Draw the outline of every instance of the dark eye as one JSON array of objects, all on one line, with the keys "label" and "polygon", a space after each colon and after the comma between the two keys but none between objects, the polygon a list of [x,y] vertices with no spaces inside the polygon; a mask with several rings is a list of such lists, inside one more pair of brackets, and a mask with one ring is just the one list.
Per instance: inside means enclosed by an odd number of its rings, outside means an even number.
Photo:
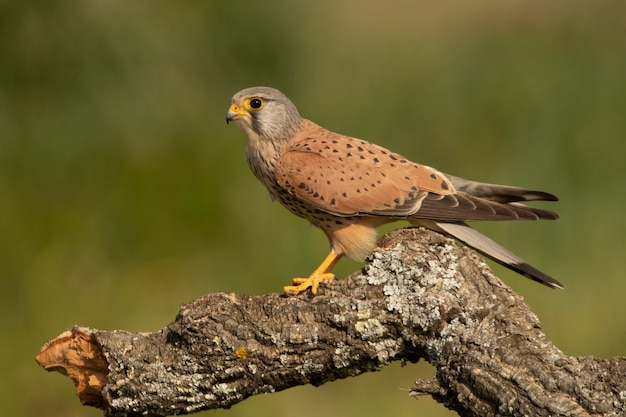
[{"label": "dark eye", "polygon": [[262,107],[263,102],[261,99],[257,98],[252,98],[254,99],[251,99],[249,104],[252,109],[258,109]]}]

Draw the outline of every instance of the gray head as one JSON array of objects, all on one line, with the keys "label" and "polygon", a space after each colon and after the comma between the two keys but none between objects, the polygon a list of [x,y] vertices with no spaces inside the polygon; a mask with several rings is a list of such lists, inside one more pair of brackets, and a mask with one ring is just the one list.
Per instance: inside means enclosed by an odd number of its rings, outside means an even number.
[{"label": "gray head", "polygon": [[241,128],[249,140],[259,140],[280,141],[288,139],[298,130],[303,120],[294,104],[279,90],[269,87],[260,86],[248,88],[240,91],[233,96],[226,118],[227,123],[233,120]]}]

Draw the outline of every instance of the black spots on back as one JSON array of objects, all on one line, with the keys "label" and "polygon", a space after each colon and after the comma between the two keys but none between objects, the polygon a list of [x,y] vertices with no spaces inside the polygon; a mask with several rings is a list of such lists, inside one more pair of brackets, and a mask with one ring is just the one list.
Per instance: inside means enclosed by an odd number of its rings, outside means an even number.
[{"label": "black spots on back", "polygon": [[[402,159],[397,155],[383,149],[366,141],[352,138],[346,138],[348,139],[327,141],[319,142],[325,145],[320,149],[319,145],[312,148],[319,154],[335,155],[336,160],[342,163],[349,163],[348,158],[358,157],[358,160],[364,163],[370,161],[374,164],[381,164],[381,155],[385,155],[389,157],[394,161],[400,161],[400,163],[410,163],[406,159]],[[340,149],[344,146],[344,150]]]},{"label": "black spots on back", "polygon": [[446,181],[444,179],[441,183],[441,188],[444,190],[449,190],[449,187]]},{"label": "black spots on back", "polygon": [[431,178],[435,180],[437,179],[437,175],[435,173],[431,173],[430,175],[430,179]]}]

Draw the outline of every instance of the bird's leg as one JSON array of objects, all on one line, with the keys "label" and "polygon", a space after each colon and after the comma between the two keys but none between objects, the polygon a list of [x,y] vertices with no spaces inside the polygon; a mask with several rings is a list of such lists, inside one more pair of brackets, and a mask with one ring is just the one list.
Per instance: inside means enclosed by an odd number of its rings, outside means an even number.
[{"label": "bird's leg", "polygon": [[329,254],[315,271],[307,278],[295,278],[291,281],[294,285],[284,287],[284,293],[298,294],[310,287],[313,295],[316,295],[320,282],[325,281],[332,281],[335,277],[334,273],[330,272],[342,256],[341,254],[337,254],[332,251]]}]

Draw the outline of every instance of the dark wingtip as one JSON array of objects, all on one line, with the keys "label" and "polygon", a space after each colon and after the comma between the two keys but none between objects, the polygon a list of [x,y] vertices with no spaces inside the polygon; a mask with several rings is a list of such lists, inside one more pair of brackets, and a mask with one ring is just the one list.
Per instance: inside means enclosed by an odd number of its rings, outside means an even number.
[{"label": "dark wingtip", "polygon": [[[559,201],[559,198],[553,194],[541,191],[531,190],[533,191],[523,191],[522,195],[522,199],[517,201]],[[515,201],[517,200],[510,200]]]},{"label": "dark wingtip", "polygon": [[550,193],[544,192],[535,192],[540,195],[542,200],[545,201],[559,201],[559,198],[555,195]]}]

